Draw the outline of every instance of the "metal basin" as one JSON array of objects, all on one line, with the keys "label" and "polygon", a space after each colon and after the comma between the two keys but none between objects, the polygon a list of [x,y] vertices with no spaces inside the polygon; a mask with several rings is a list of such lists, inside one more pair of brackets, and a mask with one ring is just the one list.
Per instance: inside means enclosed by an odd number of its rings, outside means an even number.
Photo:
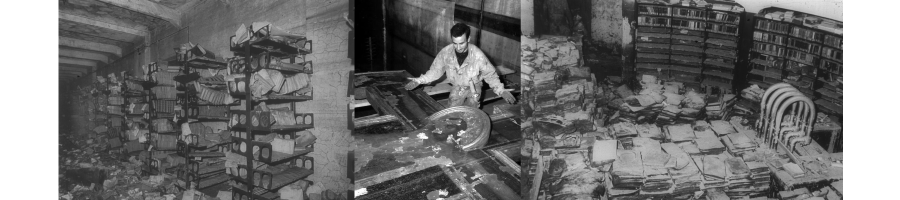
[{"label": "metal basin", "polygon": [[476,108],[463,106],[456,106],[439,111],[427,118],[428,123],[432,123],[452,117],[458,117],[463,119],[466,124],[464,132],[459,141],[459,145],[465,152],[483,147],[487,143],[491,128],[491,122],[489,116],[481,110]]}]

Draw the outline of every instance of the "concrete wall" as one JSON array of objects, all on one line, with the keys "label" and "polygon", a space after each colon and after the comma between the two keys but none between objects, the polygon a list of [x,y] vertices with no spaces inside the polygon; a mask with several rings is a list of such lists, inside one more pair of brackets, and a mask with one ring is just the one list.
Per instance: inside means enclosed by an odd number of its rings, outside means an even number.
[{"label": "concrete wall", "polygon": [[569,6],[569,1],[555,0],[535,0],[534,5],[535,15],[534,13],[535,27],[535,32],[539,35],[572,35],[574,21],[574,16]]},{"label": "concrete wall", "polygon": [[621,37],[622,43],[622,54],[620,55],[622,64],[622,73],[620,75],[624,78],[635,75],[634,72],[635,49],[633,39],[637,29],[632,25],[637,24],[636,13],[636,4],[635,0],[622,0],[622,25],[620,30],[622,31]]},{"label": "concrete wall", "polygon": [[596,0],[591,0],[591,23],[590,38],[596,41],[600,48],[610,51],[611,54],[621,54],[623,16],[622,15],[622,1]]},{"label": "concrete wall", "polygon": [[585,27],[590,28],[588,37],[593,41],[592,45],[597,48],[596,57],[599,62],[597,66],[590,66],[595,73],[599,73],[598,76],[619,76],[625,60],[625,45],[630,43],[631,35],[628,20],[624,15],[623,3],[628,0],[611,1],[607,0],[590,0],[590,25]]}]

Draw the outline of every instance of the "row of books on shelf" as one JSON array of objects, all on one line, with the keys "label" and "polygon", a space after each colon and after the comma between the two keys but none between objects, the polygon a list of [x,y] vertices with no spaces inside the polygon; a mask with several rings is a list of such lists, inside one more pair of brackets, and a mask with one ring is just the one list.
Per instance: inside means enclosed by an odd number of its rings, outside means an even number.
[{"label": "row of books on shelf", "polygon": [[[836,48],[842,48],[842,36],[834,34],[830,34],[823,30],[815,30],[800,26],[792,26],[788,23],[764,19],[759,19],[756,23],[756,29],[760,29],[767,32],[771,35],[778,35],[778,34],[787,35],[798,38],[819,43]],[[771,32],[778,33],[776,34],[772,34]]]},{"label": "row of books on shelf", "polygon": [[736,6],[740,9],[735,10],[733,5],[712,4],[709,8],[706,3],[700,4],[695,4],[696,6],[684,7],[682,6],[670,6],[659,4],[652,4],[642,3],[638,5],[638,10],[639,14],[657,15],[666,16],[673,16],[698,19],[708,19],[732,23],[738,23],[739,17],[737,14],[728,12],[742,12],[742,7]]},{"label": "row of books on shelf", "polygon": [[796,56],[802,58],[803,54],[807,54],[824,57],[830,59],[838,61],[842,61],[842,50],[836,49],[829,47],[824,47],[814,43],[811,43],[807,41],[784,37],[761,32],[754,32],[754,39],[759,42],[754,43],[754,49],[776,55],[782,56],[786,53],[790,56]]},{"label": "row of books on shelf", "polygon": [[668,27],[699,31],[706,31],[718,33],[728,35],[737,35],[739,29],[737,25],[731,24],[710,23],[708,22],[687,20],[685,19],[672,19],[648,16],[638,16],[638,26],[645,26]]}]

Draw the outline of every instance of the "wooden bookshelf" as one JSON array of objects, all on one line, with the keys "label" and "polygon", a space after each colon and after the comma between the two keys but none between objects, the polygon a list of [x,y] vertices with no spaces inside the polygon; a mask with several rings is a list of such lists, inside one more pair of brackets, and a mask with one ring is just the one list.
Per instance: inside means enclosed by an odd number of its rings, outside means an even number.
[{"label": "wooden bookshelf", "polygon": [[732,93],[733,72],[736,65],[739,39],[739,22],[744,8],[734,2],[716,1],[707,1],[707,5],[698,5],[692,2],[667,5],[658,1],[640,0],[636,4],[636,17],[637,21],[635,39],[635,67],[634,71],[638,74],[645,74],[657,76],[660,80],[677,81],[693,84],[700,84],[700,91]]},{"label": "wooden bookshelf", "polygon": [[841,115],[842,93],[842,22],[806,13],[774,7],[769,7],[758,12],[754,19],[755,27],[753,38],[753,47],[749,58],[751,71],[747,79],[752,83],[758,83],[762,82],[769,85],[779,82],[786,82],[793,85],[810,98],[817,99],[816,104],[821,108],[828,107],[828,109],[819,109],[834,114]]}]

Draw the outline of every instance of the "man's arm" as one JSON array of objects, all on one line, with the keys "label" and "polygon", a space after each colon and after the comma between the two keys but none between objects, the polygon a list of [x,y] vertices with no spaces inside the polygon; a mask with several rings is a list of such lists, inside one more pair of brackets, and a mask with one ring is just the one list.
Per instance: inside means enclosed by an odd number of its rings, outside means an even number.
[{"label": "man's arm", "polygon": [[479,58],[478,62],[479,62],[480,70],[481,72],[480,79],[486,81],[496,94],[499,95],[503,92],[504,84],[500,82],[499,77],[496,72],[495,68],[490,62],[487,57],[482,54]]},{"label": "man's arm", "polygon": [[427,72],[419,77],[411,79],[413,81],[418,84],[426,84],[436,80],[441,77],[444,73],[444,68],[446,64],[444,62],[446,54],[442,49],[435,58],[432,64]]}]

